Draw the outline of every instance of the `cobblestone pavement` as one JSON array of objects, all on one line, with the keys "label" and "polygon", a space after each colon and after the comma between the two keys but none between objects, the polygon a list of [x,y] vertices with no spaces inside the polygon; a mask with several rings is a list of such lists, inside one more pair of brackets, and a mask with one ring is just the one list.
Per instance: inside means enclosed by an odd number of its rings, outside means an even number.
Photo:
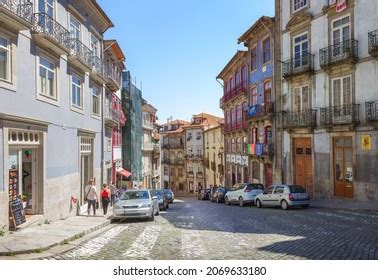
[{"label": "cobblestone pavement", "polygon": [[378,214],[373,212],[359,212],[313,208],[284,211],[280,209],[231,206],[203,201],[199,201],[192,198],[185,198],[174,203],[167,211],[156,217],[154,222],[145,221],[119,222],[112,224],[111,228],[99,236],[62,255],[55,256],[54,259],[378,259]]}]

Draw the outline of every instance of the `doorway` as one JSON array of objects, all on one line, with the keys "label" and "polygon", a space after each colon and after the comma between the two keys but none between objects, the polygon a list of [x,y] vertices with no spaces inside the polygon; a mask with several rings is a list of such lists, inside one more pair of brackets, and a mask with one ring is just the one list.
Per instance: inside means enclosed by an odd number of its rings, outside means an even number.
[{"label": "doorway", "polygon": [[84,203],[84,199],[85,193],[84,195],[85,186],[87,185],[90,178],[89,173],[89,166],[90,166],[89,162],[90,158],[89,156],[81,156],[81,164],[80,168],[81,172],[81,200],[82,204]]},{"label": "doorway", "polygon": [[335,188],[334,195],[340,197],[350,198],[354,198],[353,179],[353,154],[352,137],[345,137],[343,138],[334,138],[333,141],[334,172],[334,184]]},{"label": "doorway", "polygon": [[264,170],[265,168],[265,188],[267,188],[271,186],[272,184],[272,165],[269,163],[265,163]]},{"label": "doorway", "polygon": [[312,155],[311,138],[294,138],[294,156],[295,184],[302,186],[306,188],[307,192],[312,193]]}]

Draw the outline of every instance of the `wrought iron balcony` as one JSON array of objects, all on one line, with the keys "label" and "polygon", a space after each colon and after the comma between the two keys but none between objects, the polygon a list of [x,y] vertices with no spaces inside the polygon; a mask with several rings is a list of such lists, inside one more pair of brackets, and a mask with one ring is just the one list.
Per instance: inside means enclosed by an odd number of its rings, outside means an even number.
[{"label": "wrought iron balcony", "polygon": [[43,47],[51,49],[57,53],[61,55],[69,53],[69,31],[60,24],[54,19],[45,13],[37,13],[33,15],[33,36],[36,42],[43,46]]},{"label": "wrought iron balcony", "polygon": [[338,106],[333,106],[326,108],[320,108],[320,124],[324,126],[341,125],[352,124],[354,125],[359,123],[359,104],[348,104],[344,105]]},{"label": "wrought iron balcony", "polygon": [[67,41],[69,42],[70,55],[68,58],[70,62],[81,69],[85,71],[89,71],[91,68],[91,58],[92,54],[91,50],[82,43],[79,39],[75,38],[71,38]]},{"label": "wrought iron balcony", "polygon": [[322,49],[320,49],[320,67],[324,69],[328,68],[335,64],[345,62],[355,64],[358,60],[358,40],[350,39]]},{"label": "wrought iron balcony", "polygon": [[239,96],[248,92],[248,80],[243,80],[242,83],[235,85],[236,86],[232,89],[224,92],[224,95],[220,103],[221,106],[225,103],[229,101],[234,98],[234,97]]},{"label": "wrought iron balcony", "polygon": [[376,30],[368,33],[369,49],[369,53],[374,57],[378,58],[378,30]]},{"label": "wrought iron balcony", "polygon": [[194,172],[192,171],[188,171],[187,174],[188,177],[194,177]]},{"label": "wrought iron balcony", "polygon": [[378,100],[374,101],[365,102],[365,107],[366,121],[378,121]]},{"label": "wrought iron balcony", "polygon": [[197,178],[203,178],[203,172],[197,172],[196,175]]},{"label": "wrought iron balcony", "polygon": [[5,26],[9,27],[18,31],[28,29],[32,26],[33,12],[33,5],[30,1],[26,0],[0,0],[0,20]]},{"label": "wrought iron balcony", "polygon": [[316,125],[316,114],[317,110],[315,109],[306,109],[308,110],[297,111],[287,112],[283,112],[282,119],[284,128],[307,128],[305,127],[314,128]]},{"label": "wrought iron balcony", "polygon": [[300,74],[305,73],[313,73],[314,69],[314,55],[310,54],[311,53],[307,53],[305,54],[304,54],[299,57],[297,57],[290,59],[283,63],[283,77],[286,78]]},{"label": "wrought iron balcony", "polygon": [[185,163],[185,162],[184,158],[180,157],[179,157],[177,158],[176,159],[176,163],[179,165],[184,165]]},{"label": "wrought iron balcony", "polygon": [[268,156],[272,159],[274,156],[274,144],[272,143],[252,143],[254,144],[249,144],[248,153],[250,156],[257,157],[261,157]]},{"label": "wrought iron balcony", "polygon": [[119,121],[119,112],[111,107],[110,105],[106,106],[105,104],[104,109],[104,118],[105,122],[111,125],[118,125]]},{"label": "wrought iron balcony", "polygon": [[91,56],[91,69],[92,77],[101,82],[101,83],[105,83],[104,76],[105,78],[104,69],[104,64],[102,60],[99,57],[95,56]]},{"label": "wrought iron balcony", "polygon": [[258,104],[250,106],[247,111],[246,117],[250,119],[257,118],[265,117],[269,117],[272,112],[273,114],[273,103],[271,102],[266,102],[263,104]]},{"label": "wrought iron balcony", "polygon": [[117,72],[114,64],[110,62],[108,62],[106,66],[106,70],[107,86],[113,90],[113,91],[117,91],[120,88],[121,84],[121,72]]}]

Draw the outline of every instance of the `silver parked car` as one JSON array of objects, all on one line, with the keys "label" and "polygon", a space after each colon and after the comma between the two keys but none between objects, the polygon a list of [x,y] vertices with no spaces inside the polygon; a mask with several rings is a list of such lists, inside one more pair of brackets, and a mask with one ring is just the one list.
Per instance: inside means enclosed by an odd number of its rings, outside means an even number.
[{"label": "silver parked car", "polygon": [[263,185],[261,184],[237,183],[239,184],[235,184],[232,188],[228,190],[224,196],[225,203],[226,205],[230,204],[237,203],[241,206],[243,206],[248,203],[249,203],[253,204],[254,202],[255,197],[259,194],[263,193],[264,189]]},{"label": "silver parked car", "polygon": [[147,218],[153,221],[155,214],[159,216],[158,200],[156,196],[152,196],[151,192],[146,189],[141,189],[137,190],[128,190],[121,194],[121,195],[115,204],[114,204],[112,220],[124,219],[129,218]]},{"label": "silver parked car", "polygon": [[255,205],[259,208],[263,206],[281,206],[285,210],[286,210],[293,206],[301,206],[306,209],[310,203],[310,198],[306,191],[303,187],[296,185],[273,185],[255,198]]}]

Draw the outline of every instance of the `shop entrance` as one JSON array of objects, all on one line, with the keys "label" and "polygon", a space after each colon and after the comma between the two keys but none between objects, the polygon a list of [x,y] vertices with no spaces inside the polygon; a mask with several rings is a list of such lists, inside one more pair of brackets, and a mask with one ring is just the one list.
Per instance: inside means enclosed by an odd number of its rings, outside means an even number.
[{"label": "shop entrance", "polygon": [[[83,205],[85,201],[85,187],[88,183],[89,178],[90,179],[95,179],[93,176],[93,138],[85,137],[80,137],[80,173],[81,185],[80,183],[81,188],[80,197],[81,205]],[[96,185],[96,180],[95,183]]]},{"label": "shop entrance", "polygon": [[267,188],[271,186],[272,184],[272,165],[270,163],[266,163],[264,164],[265,174],[265,187]]},{"label": "shop entrance", "polygon": [[354,197],[353,180],[353,154],[352,137],[345,137],[343,138],[334,138],[333,141],[334,170],[334,180],[335,190],[334,194],[339,197],[352,198]]},{"label": "shop entrance", "polygon": [[308,192],[312,193],[312,157],[311,138],[294,138],[294,150],[295,180],[295,184],[305,187]]}]

